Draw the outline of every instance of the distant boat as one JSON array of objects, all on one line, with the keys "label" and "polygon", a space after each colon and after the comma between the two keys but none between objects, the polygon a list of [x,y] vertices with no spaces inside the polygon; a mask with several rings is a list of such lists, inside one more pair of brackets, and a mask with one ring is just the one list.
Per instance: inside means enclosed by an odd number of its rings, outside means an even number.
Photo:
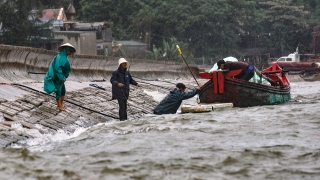
[{"label": "distant boat", "polygon": [[[300,61],[300,54],[298,53],[298,49],[297,47],[295,52],[290,54],[287,56],[280,57],[277,61],[278,64],[283,70],[290,71],[291,74],[302,74],[307,72],[307,73],[311,74],[318,73],[320,70],[320,64],[319,62],[315,62],[305,61],[304,62]],[[311,55],[307,55],[305,56],[309,56]]]},{"label": "distant boat", "polygon": [[273,86],[259,83],[251,82],[234,78],[238,74],[242,71],[241,70],[227,71],[215,71],[211,73],[205,72],[199,72],[199,77],[206,79],[211,79],[200,88],[199,95],[200,103],[233,103],[233,107],[246,107],[266,105],[272,105],[286,102],[291,99],[290,90],[290,84],[286,74],[275,61],[271,66],[263,70],[262,69],[262,74],[270,78],[273,82]]}]

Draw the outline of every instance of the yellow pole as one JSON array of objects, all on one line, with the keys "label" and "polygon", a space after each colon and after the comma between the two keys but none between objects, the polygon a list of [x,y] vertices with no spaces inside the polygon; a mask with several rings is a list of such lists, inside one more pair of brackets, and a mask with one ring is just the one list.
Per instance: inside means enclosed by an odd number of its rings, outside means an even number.
[{"label": "yellow pole", "polygon": [[193,77],[198,85],[199,86],[200,86],[194,75],[191,70],[188,64],[183,56],[182,52],[179,46],[177,44],[176,47],[179,53],[182,57],[188,68]]}]

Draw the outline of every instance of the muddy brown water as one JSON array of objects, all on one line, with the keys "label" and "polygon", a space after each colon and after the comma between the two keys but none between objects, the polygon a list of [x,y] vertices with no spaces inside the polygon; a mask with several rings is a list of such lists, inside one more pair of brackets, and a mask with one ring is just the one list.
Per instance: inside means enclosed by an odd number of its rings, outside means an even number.
[{"label": "muddy brown water", "polygon": [[261,106],[246,108],[230,108],[199,114],[149,115],[123,122],[113,121],[96,125],[86,129],[79,129],[72,134],[67,134],[61,130],[56,134],[26,142],[22,142],[5,149],[0,149],[0,179],[24,179],[28,180],[39,179],[81,179],[85,180],[90,179],[190,179],[300,179],[320,179],[320,129],[319,109],[320,81],[314,82],[292,82],[292,100],[285,104],[269,106]]}]

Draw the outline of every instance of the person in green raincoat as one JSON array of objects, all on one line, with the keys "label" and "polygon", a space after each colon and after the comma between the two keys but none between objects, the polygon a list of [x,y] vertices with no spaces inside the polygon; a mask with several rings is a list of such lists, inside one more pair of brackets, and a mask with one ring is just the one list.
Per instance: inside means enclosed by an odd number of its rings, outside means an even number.
[{"label": "person in green raincoat", "polygon": [[56,96],[57,104],[57,109],[61,111],[64,111],[65,109],[63,105],[64,98],[66,91],[66,89],[64,83],[68,77],[71,70],[70,62],[69,61],[68,57],[69,55],[73,55],[76,51],[74,47],[70,44],[69,43],[65,43],[58,48],[59,53],[54,57],[50,64],[48,71],[45,76],[44,79],[44,91],[49,94],[53,93],[54,92]]}]

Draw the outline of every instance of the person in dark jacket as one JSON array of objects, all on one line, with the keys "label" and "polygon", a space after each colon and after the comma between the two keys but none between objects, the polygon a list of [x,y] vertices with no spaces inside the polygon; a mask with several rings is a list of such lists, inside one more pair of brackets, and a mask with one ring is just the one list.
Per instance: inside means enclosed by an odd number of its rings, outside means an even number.
[{"label": "person in dark jacket", "polygon": [[112,100],[116,99],[118,100],[119,108],[119,117],[120,121],[128,120],[127,119],[127,102],[129,95],[130,88],[129,87],[130,84],[140,87],[141,85],[136,82],[132,77],[130,73],[127,69],[129,67],[129,63],[123,58],[120,58],[118,62],[119,65],[117,70],[115,70],[112,74],[110,81],[112,85]]},{"label": "person in dark jacket", "polygon": [[236,70],[241,69],[242,71],[239,75],[235,76],[235,78],[244,80],[249,81],[254,75],[254,67],[252,65],[246,64],[248,63],[237,61],[239,62],[226,62],[223,60],[219,60],[217,63],[218,69],[227,70]]},{"label": "person in dark jacket", "polygon": [[186,86],[182,83],[178,83],[175,89],[171,91],[170,92],[160,103],[156,106],[154,110],[154,114],[159,114],[157,115],[166,114],[175,114],[180,106],[183,100],[188,99],[193,97],[198,93],[198,89],[196,88],[189,92],[185,92]]}]

